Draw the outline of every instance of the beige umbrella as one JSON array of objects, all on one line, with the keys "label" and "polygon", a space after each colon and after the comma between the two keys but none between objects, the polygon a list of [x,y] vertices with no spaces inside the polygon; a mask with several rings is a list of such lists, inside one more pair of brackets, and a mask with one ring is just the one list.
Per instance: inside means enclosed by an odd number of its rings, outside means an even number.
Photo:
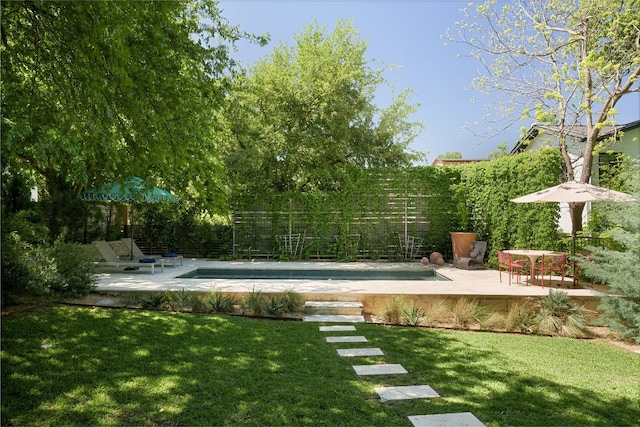
[{"label": "beige umbrella", "polygon": [[632,201],[636,201],[631,195],[585,183],[581,183],[574,181],[571,181],[510,200],[516,203],[538,203],[553,202],[582,203],[598,201],[612,201],[617,202]]},{"label": "beige umbrella", "polygon": [[[574,181],[570,181],[510,200],[516,203],[541,203],[552,202],[581,203],[601,201],[622,202],[636,201],[636,199],[628,194],[608,189]],[[572,253],[575,253],[576,234],[572,232]]]}]

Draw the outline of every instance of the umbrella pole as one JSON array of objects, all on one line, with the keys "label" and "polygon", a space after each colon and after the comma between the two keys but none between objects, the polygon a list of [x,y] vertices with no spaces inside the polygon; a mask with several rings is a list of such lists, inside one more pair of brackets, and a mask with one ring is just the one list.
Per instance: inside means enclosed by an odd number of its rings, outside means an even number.
[{"label": "umbrella pole", "polygon": [[130,218],[131,224],[129,232],[130,233],[131,243],[129,248],[130,250],[130,260],[133,260],[133,251],[134,237],[133,233],[134,225],[134,212],[135,202],[132,202],[131,209],[131,213]]}]

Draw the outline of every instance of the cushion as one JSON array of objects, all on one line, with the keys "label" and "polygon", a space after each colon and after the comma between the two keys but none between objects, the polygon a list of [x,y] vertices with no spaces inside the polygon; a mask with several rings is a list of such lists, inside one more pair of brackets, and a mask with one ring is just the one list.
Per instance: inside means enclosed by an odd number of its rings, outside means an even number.
[{"label": "cushion", "polygon": [[138,262],[143,263],[154,263],[157,261],[153,258],[143,258],[138,260],[140,261]]},{"label": "cushion", "polygon": [[162,257],[175,257],[179,256],[175,253],[169,252],[171,253],[164,253],[163,252]]},{"label": "cushion", "polygon": [[471,258],[476,258],[479,256],[482,249],[482,245],[476,244],[476,242],[474,242],[470,251],[469,256]]}]

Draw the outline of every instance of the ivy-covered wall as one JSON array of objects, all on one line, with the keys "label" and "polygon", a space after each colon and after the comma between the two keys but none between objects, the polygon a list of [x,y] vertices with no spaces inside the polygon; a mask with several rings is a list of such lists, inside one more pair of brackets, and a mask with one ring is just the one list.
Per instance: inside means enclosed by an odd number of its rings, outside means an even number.
[{"label": "ivy-covered wall", "polygon": [[387,258],[393,260],[403,259],[407,245],[405,237],[415,238],[422,246],[416,256],[421,257],[436,251],[450,259],[451,253],[450,231],[477,231],[481,239],[488,240],[489,253],[495,258],[495,250],[513,247],[553,248],[557,241],[556,233],[558,212],[558,204],[514,204],[509,199],[557,184],[560,168],[560,157],[556,150],[543,150],[535,153],[528,152],[491,161],[456,167],[425,166],[402,170],[353,170],[345,188],[339,192],[285,193],[232,197],[234,232],[234,253],[238,256],[271,256],[287,258],[331,258],[343,260]]},{"label": "ivy-covered wall", "polygon": [[557,224],[559,216],[559,207],[557,203],[531,203],[517,204],[509,200],[547,187],[558,185],[561,166],[561,158],[558,150],[549,148],[534,152],[526,152],[513,156],[502,157],[493,161],[472,164],[461,167],[461,181],[454,186],[459,206],[458,214],[468,230],[477,232],[480,239],[487,241],[490,263],[495,263],[497,250],[512,248],[529,248],[555,250],[562,249]]}]

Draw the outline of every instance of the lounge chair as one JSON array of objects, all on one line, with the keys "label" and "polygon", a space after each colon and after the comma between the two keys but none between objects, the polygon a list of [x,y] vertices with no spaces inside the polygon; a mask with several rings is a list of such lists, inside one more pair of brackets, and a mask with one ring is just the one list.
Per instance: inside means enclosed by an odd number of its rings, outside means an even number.
[{"label": "lounge chair", "polygon": [[164,272],[164,259],[156,260],[152,258],[129,259],[123,258],[119,258],[117,254],[112,249],[108,242],[103,240],[94,242],[94,246],[99,250],[102,260],[94,263],[98,266],[125,267],[147,267],[151,269],[151,274],[155,274],[155,266],[158,265],[161,267],[161,271]]},{"label": "lounge chair", "polygon": [[485,269],[484,262],[484,258],[487,246],[487,241],[476,241],[472,243],[470,252],[468,257],[460,257],[453,259],[453,266],[460,269],[473,270]]},{"label": "lounge chair", "polygon": [[132,238],[125,238],[120,239],[127,249],[132,253],[134,258],[153,258],[158,257],[163,259],[167,262],[171,262],[174,268],[177,266],[177,262],[179,261],[181,266],[183,265],[183,256],[173,253],[166,253],[159,255],[146,255],[141,251]]}]

